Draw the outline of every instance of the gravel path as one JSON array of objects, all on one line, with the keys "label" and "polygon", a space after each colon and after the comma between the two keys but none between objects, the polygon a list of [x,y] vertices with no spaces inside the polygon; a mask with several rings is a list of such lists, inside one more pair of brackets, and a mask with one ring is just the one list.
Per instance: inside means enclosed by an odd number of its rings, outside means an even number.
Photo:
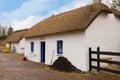
[{"label": "gravel path", "polygon": [[114,79],[107,77],[101,76],[103,75],[93,74],[83,74],[69,73],[61,72],[50,70],[50,69],[45,66],[47,65],[42,64],[29,61],[24,61],[22,60],[23,56],[24,55],[16,54],[6,54],[0,53],[0,80],[119,80],[118,78],[114,78]]}]

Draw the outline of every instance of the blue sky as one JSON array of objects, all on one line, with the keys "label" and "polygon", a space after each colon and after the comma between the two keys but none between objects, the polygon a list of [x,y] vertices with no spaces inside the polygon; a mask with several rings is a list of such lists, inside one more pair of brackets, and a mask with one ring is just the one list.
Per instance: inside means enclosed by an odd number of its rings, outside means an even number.
[{"label": "blue sky", "polygon": [[60,13],[74,9],[85,5],[91,3],[91,0],[0,0],[0,24],[6,25],[10,25],[16,30],[27,28],[30,28],[31,27],[42,20],[52,15],[53,14],[55,15]]},{"label": "blue sky", "polygon": [[[10,0],[8,1],[8,0],[0,0],[0,14],[1,12],[9,12],[20,7],[25,2],[25,0]],[[27,1],[27,0],[26,1]]]}]

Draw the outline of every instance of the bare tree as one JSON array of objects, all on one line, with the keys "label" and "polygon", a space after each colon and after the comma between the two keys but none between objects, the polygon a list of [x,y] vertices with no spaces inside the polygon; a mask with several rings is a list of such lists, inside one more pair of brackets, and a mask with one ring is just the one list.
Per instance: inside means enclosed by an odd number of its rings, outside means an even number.
[{"label": "bare tree", "polygon": [[120,12],[120,0],[113,0],[112,3],[112,8],[118,9]]},{"label": "bare tree", "polygon": [[7,37],[7,26],[3,25],[0,24],[0,41],[6,39]]},{"label": "bare tree", "polygon": [[7,29],[7,27],[2,27],[2,35],[6,35]]}]

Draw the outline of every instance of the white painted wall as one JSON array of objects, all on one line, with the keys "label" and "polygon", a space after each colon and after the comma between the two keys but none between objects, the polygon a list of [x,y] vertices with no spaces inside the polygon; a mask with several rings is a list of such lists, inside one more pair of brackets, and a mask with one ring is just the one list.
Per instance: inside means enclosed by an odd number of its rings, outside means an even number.
[{"label": "white painted wall", "polygon": [[19,42],[19,51],[17,52],[21,53],[25,53],[25,38],[22,38]]},{"label": "white painted wall", "polygon": [[[45,57],[46,55],[45,61],[46,59],[45,63],[47,64],[50,64],[51,62],[51,60],[53,52],[54,52],[53,61],[55,61],[60,55],[57,55],[57,40],[63,40],[63,53],[62,57],[63,56],[67,57],[68,60],[70,60],[70,62],[78,68],[82,70],[86,70],[86,58],[85,49],[84,34],[84,33],[80,31],[78,32],[73,32],[62,34],[53,35],[44,37],[44,39],[44,40],[43,39],[43,38],[36,38],[30,39],[26,39],[26,46],[25,55],[28,59],[36,62],[40,62],[40,42],[43,41],[44,41],[46,42],[46,49],[45,53],[46,51],[45,55],[46,53]],[[33,53],[29,50],[31,49],[30,44],[31,42],[35,42],[35,52]]]},{"label": "white painted wall", "polygon": [[[36,62],[40,62],[40,43],[41,41],[45,41],[46,43],[46,61],[45,63],[50,65],[53,52],[54,52],[53,61],[58,58],[59,55],[57,55],[57,40],[63,40],[63,56],[67,57],[68,60],[74,65],[78,68],[84,71],[87,71],[89,67],[89,59],[88,48],[91,47],[92,47],[95,51],[98,46],[100,47],[102,51],[107,51],[120,52],[120,35],[119,37],[120,31],[120,21],[119,19],[114,17],[114,15],[110,14],[109,15],[105,14],[100,14],[88,28],[87,28],[85,32],[78,31],[66,33],[60,34],[56,34],[48,36],[42,37],[43,38],[36,37],[38,38],[32,38],[26,39],[25,48],[25,55],[28,59]],[[33,42],[34,42],[35,49],[33,53],[30,51],[31,49],[30,43]],[[114,59],[118,58],[119,59],[117,56],[116,58],[112,58]],[[103,57],[107,57],[109,56],[105,56]]]},{"label": "white painted wall", "polygon": [[[38,38],[32,38],[30,39],[26,39],[25,44],[25,54],[24,54],[29,60],[37,62],[40,62],[40,39]],[[34,52],[31,52],[31,42],[34,42]]]},{"label": "white painted wall", "polygon": [[6,43],[6,47],[10,47],[10,43]]},{"label": "white painted wall", "polygon": [[[116,18],[115,18],[113,14],[107,14],[109,15],[105,14],[100,14],[94,21],[87,29],[85,33],[86,33],[86,40],[87,48],[85,49],[88,49],[88,47],[92,47],[94,51],[95,50],[97,50],[95,49],[99,46],[102,51],[116,52],[120,52],[120,19]],[[103,56],[101,57],[109,58],[112,56]],[[112,58],[114,59],[120,60],[120,58],[118,59],[118,57],[114,57],[116,58]]]},{"label": "white painted wall", "polygon": [[50,64],[51,60],[51,58],[54,50],[54,54],[53,61],[57,59],[58,58],[57,51],[57,40],[63,40],[63,54],[62,56],[66,57],[70,62],[78,68],[82,70],[86,70],[86,60],[85,47],[84,32],[78,31],[80,32],[74,32],[63,34],[50,36],[46,37],[46,41],[45,39],[46,43],[46,64]]},{"label": "white painted wall", "polygon": [[11,43],[11,50],[13,47],[13,45],[16,49],[16,53],[19,53],[19,43]]},{"label": "white painted wall", "polygon": [[[15,43],[11,43],[11,50],[13,47],[13,45],[16,49],[16,53],[22,54],[20,53],[25,53],[24,49],[25,51],[25,38],[22,38],[20,41]],[[10,47],[10,43],[6,43],[6,47]]]}]

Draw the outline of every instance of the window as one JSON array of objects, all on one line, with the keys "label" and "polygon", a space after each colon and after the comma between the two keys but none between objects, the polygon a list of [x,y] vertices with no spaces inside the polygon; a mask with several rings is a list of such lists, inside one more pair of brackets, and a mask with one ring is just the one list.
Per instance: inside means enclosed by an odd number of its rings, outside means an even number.
[{"label": "window", "polygon": [[34,42],[31,42],[31,52],[34,52]]},{"label": "window", "polygon": [[59,41],[57,41],[57,54],[63,54],[63,41],[61,40]]}]

